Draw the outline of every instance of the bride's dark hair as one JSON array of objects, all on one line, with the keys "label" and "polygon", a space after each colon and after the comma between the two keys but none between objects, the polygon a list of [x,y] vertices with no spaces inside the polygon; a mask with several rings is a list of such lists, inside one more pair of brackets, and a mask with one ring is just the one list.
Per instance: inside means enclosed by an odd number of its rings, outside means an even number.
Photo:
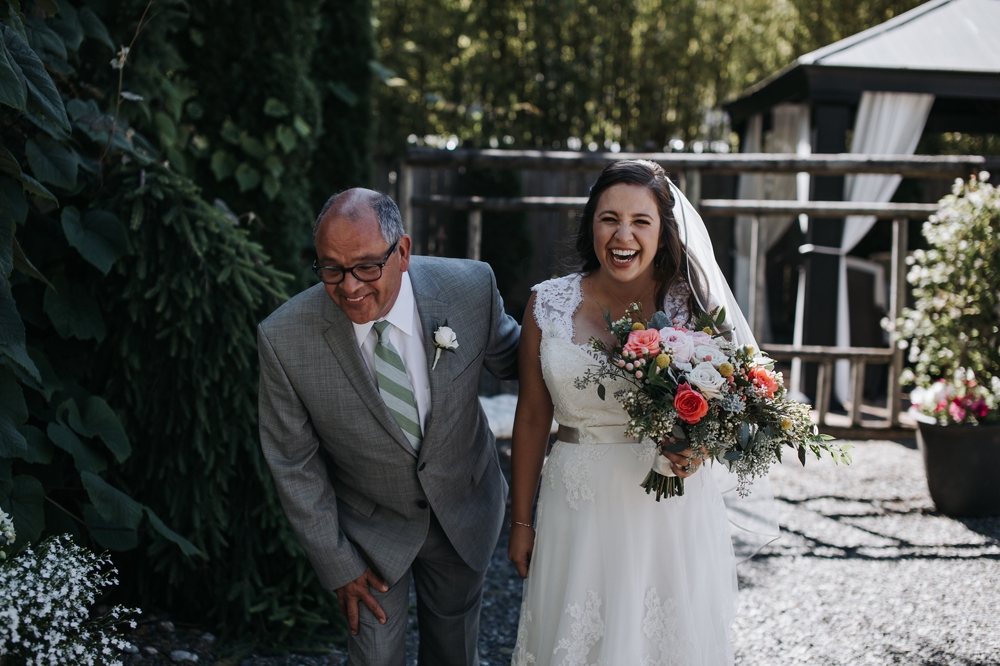
[{"label": "bride's dark hair", "polygon": [[656,286],[655,296],[658,309],[662,308],[667,294],[676,283],[686,283],[688,279],[688,266],[690,262],[690,279],[691,287],[687,310],[694,316],[700,309],[695,293],[707,307],[709,301],[704,289],[705,280],[700,267],[695,260],[689,258],[679,235],[678,226],[672,212],[675,200],[671,193],[665,171],[657,163],[646,160],[622,160],[608,165],[602,172],[590,190],[589,198],[580,218],[580,224],[575,243],[582,265],[582,272],[589,273],[600,267],[594,245],[593,223],[598,202],[602,194],[611,187],[618,184],[638,185],[647,188],[652,194],[658,210],[661,225],[659,241],[662,245],[654,257],[654,279]]}]

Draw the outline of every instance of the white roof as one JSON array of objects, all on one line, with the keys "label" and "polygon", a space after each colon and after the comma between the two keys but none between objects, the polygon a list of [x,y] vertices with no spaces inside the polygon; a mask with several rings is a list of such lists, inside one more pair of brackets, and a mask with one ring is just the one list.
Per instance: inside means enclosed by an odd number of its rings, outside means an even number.
[{"label": "white roof", "polygon": [[807,65],[972,72],[1000,72],[1000,0],[932,0],[884,23],[800,57],[796,64]]}]

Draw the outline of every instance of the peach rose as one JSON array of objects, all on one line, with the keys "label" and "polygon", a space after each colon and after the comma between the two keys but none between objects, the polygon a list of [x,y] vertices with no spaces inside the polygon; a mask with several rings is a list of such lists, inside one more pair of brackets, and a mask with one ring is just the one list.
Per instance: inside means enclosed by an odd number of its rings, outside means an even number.
[{"label": "peach rose", "polygon": [[768,398],[773,398],[774,394],[778,389],[778,383],[776,378],[772,372],[761,366],[755,366],[748,371],[748,378],[756,387],[766,389]]},{"label": "peach rose", "polygon": [[701,420],[708,412],[708,404],[704,397],[697,391],[692,389],[690,385],[685,383],[678,386],[674,401],[674,406],[678,413],[680,419],[690,424],[694,424]]},{"label": "peach rose", "polygon": [[[624,351],[629,352],[633,352],[638,355],[657,356],[660,352],[660,348],[661,338],[658,330],[654,329],[648,329],[646,330],[633,330],[629,335],[628,341],[624,346]],[[642,349],[646,349],[645,355]]]}]

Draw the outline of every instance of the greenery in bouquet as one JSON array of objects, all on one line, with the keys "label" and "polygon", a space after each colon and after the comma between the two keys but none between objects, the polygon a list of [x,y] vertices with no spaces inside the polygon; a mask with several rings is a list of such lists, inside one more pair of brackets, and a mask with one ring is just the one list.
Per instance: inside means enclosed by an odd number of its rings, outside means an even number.
[{"label": "greenery in bouquet", "polygon": [[904,370],[902,382],[916,384],[910,396],[912,414],[921,422],[941,424],[983,424],[1000,422],[998,407],[1000,400],[1000,192],[987,182],[989,175],[984,172],[965,181],[956,180],[952,193],[941,200],[939,211],[923,225],[923,234],[929,245],[928,249],[915,251],[907,261],[911,266],[907,278],[913,287],[914,307],[905,309],[896,326],[898,344],[909,349],[909,359],[914,367]]},{"label": "greenery in bouquet", "polygon": [[[576,384],[581,389],[596,383],[599,396],[605,400],[604,379],[623,378],[631,385],[614,394],[630,417],[624,434],[660,443],[660,450],[679,452],[688,449],[704,459],[714,459],[737,474],[739,494],[746,495],[753,480],[766,474],[773,464],[780,461],[784,445],[794,449],[803,465],[808,452],[819,458],[825,450],[837,462],[850,463],[850,445],[832,444],[832,437],[820,434],[810,418],[809,408],[787,397],[781,374],[773,371],[773,361],[747,345],[735,345],[724,330],[725,308],[699,314],[691,328],[657,311],[649,322],[642,320],[640,307],[633,303],[622,318],[613,322],[607,314],[608,329],[615,337],[614,345],[594,338],[593,348],[607,357],[608,362],[588,371]],[[657,459],[642,485],[657,497],[683,495],[683,479],[667,474],[667,466]]]},{"label": "greenery in bouquet", "polygon": [[15,556],[10,556],[15,537],[13,522],[7,514],[0,509],[0,600],[0,662],[7,666],[26,664],[121,665],[119,654],[130,646],[120,635],[119,628],[127,622],[133,629],[136,625],[134,617],[140,610],[116,606],[93,618],[89,610],[105,588],[117,584],[117,571],[106,554],[99,556],[74,544],[69,535],[51,537],[43,541],[35,551],[29,544]]}]

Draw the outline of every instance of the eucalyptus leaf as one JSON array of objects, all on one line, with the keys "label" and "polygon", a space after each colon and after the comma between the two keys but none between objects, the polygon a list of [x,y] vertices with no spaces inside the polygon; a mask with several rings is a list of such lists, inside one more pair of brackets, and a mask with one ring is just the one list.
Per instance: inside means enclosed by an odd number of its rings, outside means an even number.
[{"label": "eucalyptus leaf", "polygon": [[72,190],[76,187],[78,169],[80,164],[80,158],[76,152],[45,135],[36,135],[35,139],[27,139],[25,146],[25,153],[29,164],[34,174],[40,181],[50,183],[65,190]]},{"label": "eucalyptus leaf", "polygon": [[94,540],[104,548],[109,550],[121,552],[133,549],[138,545],[138,534],[136,529],[121,525],[109,520],[105,519],[93,505],[88,503],[84,507],[84,519]]},{"label": "eucalyptus leaf", "polygon": [[20,475],[8,481],[0,483],[0,507],[11,516],[15,526],[17,537],[15,544],[15,548],[28,542],[37,541],[45,528],[44,509],[45,492],[41,482],[32,476]]},{"label": "eucalyptus leaf", "polygon": [[653,314],[649,323],[650,328],[660,329],[672,326],[672,323],[664,312],[658,311]]},{"label": "eucalyptus leaf", "polygon": [[597,392],[599,397],[602,401],[606,399],[606,389],[604,385],[602,384],[598,384],[598,387]]},{"label": "eucalyptus leaf", "polygon": [[113,486],[96,474],[84,471],[81,475],[81,479],[90,499],[98,513],[106,520],[135,530],[141,521],[143,513],[141,504]]},{"label": "eucalyptus leaf", "polygon": [[64,209],[61,216],[63,230],[70,245],[78,250],[87,261],[106,274],[117,259],[128,252],[128,239],[125,227],[114,214],[106,210],[87,210],[81,216],[75,207],[70,206]]}]

